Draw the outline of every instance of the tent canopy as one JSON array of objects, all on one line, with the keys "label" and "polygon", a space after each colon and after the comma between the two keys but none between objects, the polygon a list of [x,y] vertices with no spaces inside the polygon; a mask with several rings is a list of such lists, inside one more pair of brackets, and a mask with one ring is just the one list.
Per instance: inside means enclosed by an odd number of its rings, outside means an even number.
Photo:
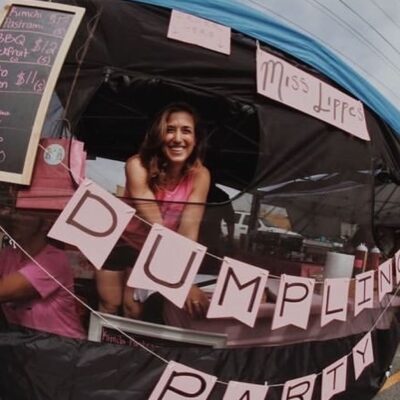
[{"label": "tent canopy", "polygon": [[379,2],[372,0],[333,1],[325,0],[298,1],[284,0],[272,0],[267,2],[260,0],[195,0],[188,2],[176,0],[132,0],[176,9],[218,22],[275,47],[301,60],[332,79],[379,114],[400,136],[400,43],[399,39],[400,19],[400,7],[396,0]]},{"label": "tent canopy", "polygon": [[[308,182],[309,190],[318,190],[345,182],[370,186],[378,173],[385,173],[393,180],[399,180],[400,162],[400,138],[383,120],[382,109],[394,111],[389,115],[396,115],[395,107],[350,66],[314,37],[299,31],[253,7],[255,3],[211,1],[175,2],[171,0],[138,2],[134,1],[64,0],[65,3],[86,7],[85,19],[70,51],[59,80],[57,92],[67,109],[67,115],[78,138],[84,140],[90,156],[123,160],[137,151],[149,122],[157,110],[172,101],[187,101],[199,110],[208,142],[206,164],[219,183],[241,190],[253,191],[259,188],[326,173],[327,179]],[[361,99],[372,108],[366,107],[366,117],[372,142],[364,142],[326,123],[257,94],[255,55],[257,44],[256,39],[260,39],[261,47],[334,86]],[[229,56],[196,46],[168,39],[166,35],[172,7],[232,26],[232,50]],[[340,197],[336,197],[336,211],[345,215],[360,215],[353,210],[358,206],[352,201],[340,205]],[[366,220],[373,207],[372,191],[368,191]],[[87,54],[82,51],[86,43]],[[71,84],[77,75],[76,85]],[[93,38],[89,33],[93,29]]]}]

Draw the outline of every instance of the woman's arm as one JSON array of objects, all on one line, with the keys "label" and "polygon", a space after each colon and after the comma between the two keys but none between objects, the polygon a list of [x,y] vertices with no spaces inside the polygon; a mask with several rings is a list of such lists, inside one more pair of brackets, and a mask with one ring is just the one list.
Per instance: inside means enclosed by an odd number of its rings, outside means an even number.
[{"label": "woman's arm", "polygon": [[39,294],[27,278],[18,272],[15,272],[0,279],[0,303],[10,301],[29,300],[35,298],[40,298]]},{"label": "woman's arm", "polygon": [[[159,207],[155,200],[155,195],[148,185],[147,181],[148,173],[144,166],[141,163],[139,156],[135,155],[127,160],[125,165],[126,181],[126,189],[130,197],[135,198],[134,203],[139,215],[151,223],[157,223],[162,225],[163,221]],[[141,199],[147,199],[151,201],[141,200]]]},{"label": "woman's arm", "polygon": [[[208,170],[203,165],[196,173],[194,177],[193,190],[188,200],[189,204],[186,205],[183,212],[178,232],[189,239],[197,241],[199,229],[204,211],[204,204],[206,201],[210,183],[210,175]],[[190,290],[185,303],[185,308],[191,317],[204,318],[208,310],[209,302],[207,295],[199,288],[197,286],[193,285]]]}]

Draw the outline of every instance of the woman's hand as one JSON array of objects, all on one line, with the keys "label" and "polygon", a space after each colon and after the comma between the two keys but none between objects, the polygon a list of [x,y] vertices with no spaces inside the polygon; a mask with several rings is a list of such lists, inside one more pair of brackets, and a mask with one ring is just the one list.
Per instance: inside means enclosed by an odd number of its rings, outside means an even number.
[{"label": "woman's hand", "polygon": [[209,305],[209,301],[207,295],[201,289],[194,285],[193,285],[190,290],[186,300],[184,308],[189,314],[193,318],[199,318],[197,319],[205,318]]}]

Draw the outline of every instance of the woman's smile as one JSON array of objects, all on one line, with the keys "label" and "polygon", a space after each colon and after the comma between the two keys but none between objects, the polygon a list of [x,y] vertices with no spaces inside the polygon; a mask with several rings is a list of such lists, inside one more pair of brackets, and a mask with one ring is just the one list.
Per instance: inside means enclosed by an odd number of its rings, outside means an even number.
[{"label": "woman's smile", "polygon": [[167,126],[163,141],[163,151],[169,162],[176,164],[182,164],[190,157],[195,145],[195,133],[193,117],[189,113],[182,111],[171,113],[167,121]]}]

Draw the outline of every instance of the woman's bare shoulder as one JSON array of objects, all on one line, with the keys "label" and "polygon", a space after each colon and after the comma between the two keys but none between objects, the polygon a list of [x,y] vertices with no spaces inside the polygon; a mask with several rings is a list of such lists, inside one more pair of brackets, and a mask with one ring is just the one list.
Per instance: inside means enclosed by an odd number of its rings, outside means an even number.
[{"label": "woman's bare shoulder", "polygon": [[145,167],[143,165],[139,156],[140,155],[133,155],[126,161],[125,166],[125,171],[126,175],[129,180],[141,181],[145,181],[147,178],[147,171]]},{"label": "woman's bare shoulder", "polygon": [[142,164],[140,158],[141,157],[137,154],[135,154],[133,155],[127,159],[126,164],[127,165],[135,165],[133,166],[139,165],[141,166]]},{"label": "woman's bare shoulder", "polygon": [[139,155],[137,154],[135,154],[128,159],[125,164],[125,168],[128,170],[132,170],[132,169],[136,171],[145,171],[145,167],[143,165]]},{"label": "woman's bare shoulder", "polygon": [[207,167],[206,167],[202,164],[200,164],[194,169],[193,174],[193,178],[196,184],[197,183],[203,182],[208,185],[210,180],[210,173]]}]

